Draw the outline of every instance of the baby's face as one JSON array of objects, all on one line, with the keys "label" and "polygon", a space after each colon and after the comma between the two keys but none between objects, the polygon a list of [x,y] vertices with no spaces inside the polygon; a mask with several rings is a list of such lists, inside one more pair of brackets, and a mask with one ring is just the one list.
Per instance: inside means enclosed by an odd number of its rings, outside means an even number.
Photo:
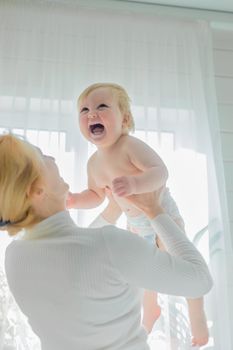
[{"label": "baby's face", "polygon": [[85,138],[94,144],[98,147],[104,147],[113,145],[119,138],[123,134],[123,130],[122,126],[123,122],[123,116],[119,108],[117,99],[109,88],[104,87],[102,88],[98,88],[94,90],[86,97],[81,102],[79,108],[79,121],[80,129]]}]

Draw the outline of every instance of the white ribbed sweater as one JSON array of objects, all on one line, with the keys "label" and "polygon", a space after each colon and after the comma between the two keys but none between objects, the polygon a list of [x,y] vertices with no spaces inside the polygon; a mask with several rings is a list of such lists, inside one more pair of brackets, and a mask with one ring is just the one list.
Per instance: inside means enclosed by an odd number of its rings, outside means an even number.
[{"label": "white ribbed sweater", "polygon": [[42,350],[147,350],[146,334],[141,325],[141,302],[142,288],[151,289],[164,293],[196,298],[208,292],[212,285],[212,281],[206,265],[201,256],[174,222],[165,213],[152,220],[152,225],[165,245],[168,252],[163,252],[136,235],[112,226],[94,229],[77,227],[72,220],[68,212],[60,212],[36,225],[32,230],[27,231],[23,239],[14,240],[7,248],[5,266],[10,288],[18,304],[28,319],[35,333],[41,338]]}]

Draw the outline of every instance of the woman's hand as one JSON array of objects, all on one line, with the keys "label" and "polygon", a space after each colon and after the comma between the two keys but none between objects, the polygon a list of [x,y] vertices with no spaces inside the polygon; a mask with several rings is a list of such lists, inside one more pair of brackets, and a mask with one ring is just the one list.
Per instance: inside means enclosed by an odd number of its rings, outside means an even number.
[{"label": "woman's hand", "polygon": [[121,216],[122,212],[121,208],[119,206],[114,199],[113,195],[112,197],[112,192],[110,188],[107,185],[105,189],[105,194],[108,198],[109,201],[107,206],[101,214],[102,217],[110,224],[115,224],[119,217]]},{"label": "woman's hand", "polygon": [[161,199],[162,194],[164,190],[164,187],[161,187],[158,191],[141,194],[134,194],[124,198],[130,202],[131,206],[132,205],[143,212],[147,217],[151,219],[155,217],[160,214],[164,213],[164,211],[160,205]]}]

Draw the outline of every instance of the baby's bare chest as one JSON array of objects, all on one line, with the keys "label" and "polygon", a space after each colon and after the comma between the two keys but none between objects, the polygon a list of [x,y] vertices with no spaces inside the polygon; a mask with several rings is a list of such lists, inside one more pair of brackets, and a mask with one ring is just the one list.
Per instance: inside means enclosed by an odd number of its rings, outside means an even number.
[{"label": "baby's bare chest", "polygon": [[122,176],[132,175],[138,173],[139,171],[131,162],[129,158],[125,155],[122,155],[115,153],[110,156],[96,158],[92,165],[92,175],[94,179],[97,186],[104,189],[108,185],[111,189],[111,184],[113,180],[117,177]]}]

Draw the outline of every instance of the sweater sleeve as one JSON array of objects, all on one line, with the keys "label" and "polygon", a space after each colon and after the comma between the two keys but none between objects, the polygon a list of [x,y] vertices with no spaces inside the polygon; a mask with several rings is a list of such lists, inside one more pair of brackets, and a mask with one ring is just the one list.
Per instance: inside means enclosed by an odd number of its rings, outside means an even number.
[{"label": "sweater sleeve", "polygon": [[131,285],[167,294],[184,296],[190,298],[197,298],[202,296],[208,292],[212,286],[212,280],[207,266],[203,258],[194,245],[189,240],[174,221],[166,214],[161,214],[151,221],[151,223],[155,231],[159,236],[167,250],[166,252],[162,252],[156,247],[137,235],[127,231],[121,230],[112,226],[109,226],[103,229],[104,238],[111,261],[122,277],[125,282]]}]

